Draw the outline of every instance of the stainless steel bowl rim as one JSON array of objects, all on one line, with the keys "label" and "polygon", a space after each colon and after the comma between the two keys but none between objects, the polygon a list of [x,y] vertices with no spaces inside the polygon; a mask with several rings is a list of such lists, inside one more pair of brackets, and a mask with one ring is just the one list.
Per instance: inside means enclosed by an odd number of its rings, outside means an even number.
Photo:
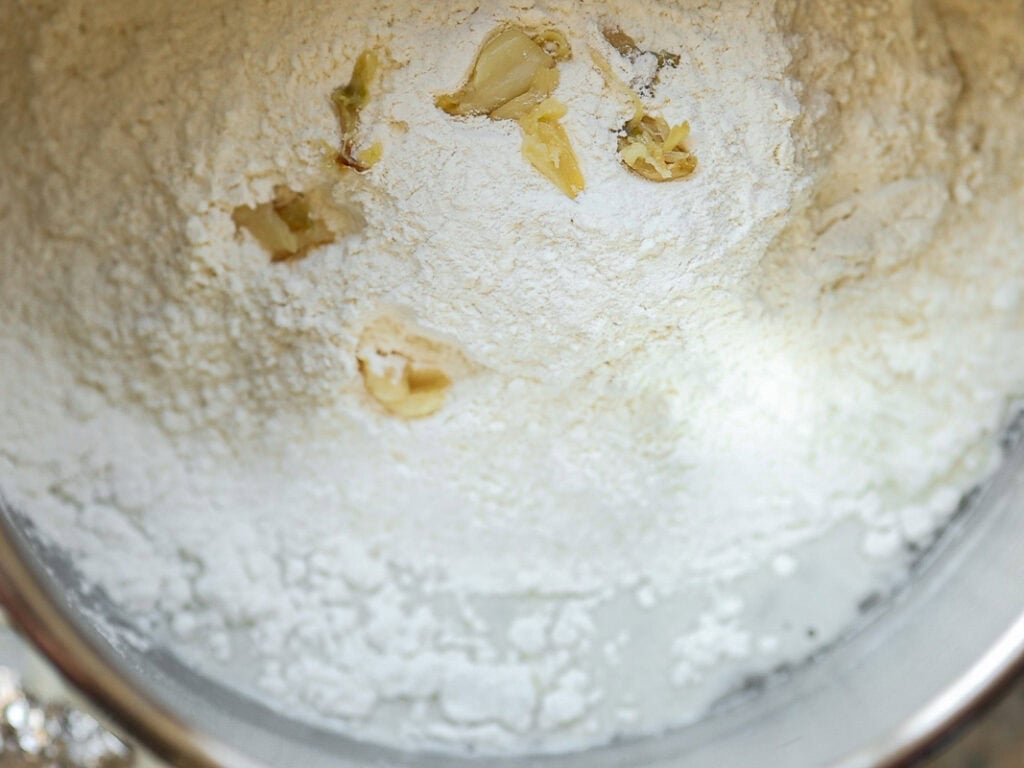
[{"label": "stainless steel bowl rim", "polygon": [[[126,677],[111,652],[81,630],[37,572],[22,534],[13,527],[10,509],[0,508],[0,599],[14,624],[47,656],[65,677],[130,733],[157,754],[176,765],[200,768],[281,768],[272,762],[244,753],[212,733],[207,724],[188,723]],[[980,712],[1005,687],[1024,671],[1024,600],[1016,605],[1016,616],[987,642],[987,650],[945,684],[909,717],[897,723],[875,742],[864,744],[834,765],[838,768],[893,768],[911,764]],[[1024,531],[1024,446],[1019,446],[1017,463],[1019,470],[1005,495],[1011,507],[1000,514]],[[1024,566],[1024,554],[1013,547],[1024,547],[1023,538],[1020,544],[1004,544],[1003,567],[1011,567],[1008,584],[1016,584],[1023,572],[1016,567],[1015,552],[1020,553],[1020,563]],[[505,765],[506,761],[481,759],[476,765],[498,764]],[[546,758],[526,761],[527,765],[547,765]],[[349,759],[341,759],[341,765],[357,765]],[[373,760],[372,765],[398,764]]]}]

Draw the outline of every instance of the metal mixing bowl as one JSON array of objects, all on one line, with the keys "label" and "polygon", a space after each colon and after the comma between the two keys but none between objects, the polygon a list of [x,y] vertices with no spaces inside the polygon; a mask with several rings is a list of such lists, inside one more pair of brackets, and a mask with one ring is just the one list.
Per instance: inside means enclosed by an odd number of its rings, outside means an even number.
[{"label": "metal mixing bowl", "polygon": [[0,504],[0,597],[12,618],[69,679],[137,737],[177,765],[258,768],[363,768],[370,766],[548,768],[780,768],[897,766],[912,762],[974,712],[1024,667],[1024,441],[1017,440],[997,477],[969,499],[941,537],[917,563],[912,581],[844,640],[801,667],[755,681],[726,700],[700,723],[656,738],[639,739],[580,754],[512,760],[457,759],[447,756],[407,754],[366,745],[286,718],[191,671],[169,654],[145,643],[125,643],[110,608],[85,590],[61,556],[40,542],[27,516]]}]

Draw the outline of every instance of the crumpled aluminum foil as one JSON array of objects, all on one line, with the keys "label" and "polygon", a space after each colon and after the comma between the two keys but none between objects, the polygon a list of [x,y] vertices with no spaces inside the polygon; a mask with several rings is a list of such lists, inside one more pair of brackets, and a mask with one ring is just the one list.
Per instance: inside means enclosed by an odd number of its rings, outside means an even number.
[{"label": "crumpled aluminum foil", "polygon": [[85,713],[60,703],[44,703],[25,690],[18,675],[11,669],[0,666],[0,768],[129,768],[136,763],[133,748],[102,726],[96,719]]}]

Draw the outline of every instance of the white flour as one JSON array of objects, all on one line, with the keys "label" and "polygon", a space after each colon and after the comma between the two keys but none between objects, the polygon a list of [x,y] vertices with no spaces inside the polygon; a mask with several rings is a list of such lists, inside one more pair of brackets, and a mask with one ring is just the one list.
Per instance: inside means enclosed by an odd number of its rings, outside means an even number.
[{"label": "white flour", "polygon": [[[0,487],[138,622],[202,668],[287,709],[382,743],[495,752],[577,748],[692,720],[741,676],[805,656],[847,627],[860,599],[900,575],[905,544],[924,542],[998,461],[997,437],[1010,397],[1024,391],[1024,140],[1023,5],[1002,0],[977,13],[971,0],[834,3],[405,2],[199,3],[106,0],[18,5],[0,33],[0,254]],[[485,35],[507,21],[561,28],[574,48],[557,91],[588,188],[572,202],[522,160],[514,124],[448,117],[432,101],[459,86]],[[647,103],[674,121],[689,120],[699,167],[694,177],[660,186],[629,175],[617,161],[615,131],[630,114],[588,55],[596,49],[628,80],[635,72],[600,36],[610,21],[650,48],[680,53]],[[456,370],[444,408],[429,419],[407,421],[388,415],[364,390],[355,355],[367,345],[407,343],[414,335],[444,346]],[[276,264],[230,218],[234,207],[266,202],[277,185],[329,188],[351,225],[346,236],[296,262]],[[385,153],[369,173],[329,179],[322,148],[339,140],[328,98],[365,47],[388,52],[363,124]]]}]

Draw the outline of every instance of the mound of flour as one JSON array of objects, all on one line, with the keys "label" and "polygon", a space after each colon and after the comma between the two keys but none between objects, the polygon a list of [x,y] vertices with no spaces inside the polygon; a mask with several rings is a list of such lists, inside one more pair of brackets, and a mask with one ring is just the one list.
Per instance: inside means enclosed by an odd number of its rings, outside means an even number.
[{"label": "mound of flour", "polygon": [[[999,461],[997,437],[1011,398],[1024,392],[1024,84],[1022,4],[1001,0],[979,15],[970,0],[802,3],[454,2],[240,2],[60,1],[18,7],[0,34],[0,106],[5,122],[0,172],[0,488],[138,623],[206,672],[291,712],[394,746],[509,752],[579,748],[692,720],[743,675],[803,657],[848,627],[860,599],[903,573],[906,545],[923,543]],[[433,98],[458,86],[487,34],[506,23],[560,28],[574,47],[557,92],[588,188],[571,201],[521,159],[515,124],[448,117]],[[698,173],[660,185],[629,175],[616,159],[616,131],[630,115],[589,54],[600,53],[627,83],[651,63],[619,56],[601,34],[615,24],[648,48],[680,54],[645,102],[674,122],[689,120]],[[357,357],[363,347],[428,339],[459,362],[442,410],[412,422],[390,415],[366,392]],[[327,194],[347,221],[337,240],[294,262],[274,263],[230,213],[269,200],[278,184]],[[337,146],[339,128],[328,99],[364,48],[387,52],[363,124],[384,155],[366,174],[324,175],[324,146]]]}]

